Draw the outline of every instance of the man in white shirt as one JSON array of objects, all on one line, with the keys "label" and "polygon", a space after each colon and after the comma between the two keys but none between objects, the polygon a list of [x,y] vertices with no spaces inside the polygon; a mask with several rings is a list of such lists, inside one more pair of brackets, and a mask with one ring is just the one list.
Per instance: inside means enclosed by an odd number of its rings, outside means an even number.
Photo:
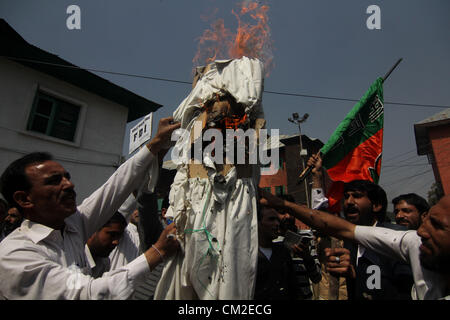
[{"label": "man in white shirt", "polygon": [[165,118],[160,120],[157,133],[153,139],[133,157],[120,166],[108,181],[77,207],[75,199],[76,195],[68,172],[47,153],[33,153],[13,162],[5,171],[1,178],[1,191],[9,203],[17,206],[25,218],[24,222],[0,244],[0,297],[6,299],[127,299],[146,274],[167,257],[173,254],[179,247],[177,239],[167,236],[176,232],[175,226],[170,226],[163,231],[157,243],[129,264],[121,268],[106,273],[100,278],[95,279],[91,275],[85,252],[85,244],[88,238],[111,218],[132,191],[139,188],[146,174],[156,163],[155,159],[162,146],[170,139],[171,133],[181,125],[173,123],[173,118]]},{"label": "man in white shirt", "polygon": [[[115,269],[117,268],[111,268],[110,255],[112,251],[117,249],[118,245],[122,241],[125,229],[127,226],[127,222],[120,212],[116,212],[106,224],[97,231],[88,239],[85,250],[88,261],[92,271],[92,276],[95,278],[101,277],[104,272]],[[135,254],[131,260],[119,266],[122,267],[130,262],[139,256],[139,254]]]},{"label": "man in white shirt", "polygon": [[[141,189],[137,193],[137,198],[132,194],[119,209],[119,212],[128,223],[118,244],[109,255],[110,270],[115,270],[129,263],[149,248],[157,241],[164,228],[163,227],[157,216],[157,201],[156,194],[147,192],[148,180],[146,181]],[[154,292],[162,271],[165,264],[161,263],[148,274],[129,299],[134,300],[149,300],[153,299]],[[140,217],[146,221],[145,225],[139,224],[139,232],[137,226],[133,223],[131,218],[136,211],[141,215]],[[149,238],[153,241],[147,245],[142,243],[140,238],[141,234],[143,239]]]},{"label": "man in white shirt", "polygon": [[[325,248],[324,252],[327,259],[326,268],[331,275],[346,278],[347,291],[349,300],[410,300],[413,281],[411,269],[408,264],[403,263],[388,258],[353,242],[345,242],[342,248]],[[385,221],[387,202],[386,192],[379,186],[371,181],[361,180],[354,180],[344,184],[343,193],[343,211],[345,219],[353,224],[370,227],[375,226],[398,230],[407,230],[405,228],[390,224]],[[315,155],[308,160],[308,165],[314,166],[313,174],[313,189],[324,197],[324,193],[322,189],[322,183],[314,177],[317,173],[322,171],[320,155]],[[371,283],[373,268],[380,270],[380,284],[375,286]],[[318,194],[312,193],[313,203],[322,202],[317,198]]]},{"label": "man in white shirt", "polygon": [[378,227],[357,226],[345,220],[322,211],[315,210],[280,199],[261,190],[261,204],[287,210],[298,219],[311,227],[338,238],[351,240],[379,253],[411,264],[415,284],[412,293],[414,299],[450,299],[450,195],[443,197],[436,205],[432,207],[424,218],[422,224],[418,230],[399,231]]}]

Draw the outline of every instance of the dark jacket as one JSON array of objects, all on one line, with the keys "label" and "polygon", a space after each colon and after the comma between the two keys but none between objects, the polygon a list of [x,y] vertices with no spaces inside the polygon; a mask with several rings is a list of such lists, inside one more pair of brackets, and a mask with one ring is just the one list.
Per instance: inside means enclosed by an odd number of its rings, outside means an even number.
[{"label": "dark jacket", "polygon": [[269,261],[261,251],[258,252],[258,259],[256,285],[254,299],[257,300],[292,300],[297,299],[298,286],[293,264],[289,250],[281,243],[275,243],[272,247],[272,255]]},{"label": "dark jacket", "polygon": [[[351,262],[355,268],[356,274],[356,280],[347,279],[347,287],[349,300],[411,300],[411,289],[414,282],[410,265],[390,259],[383,255],[378,254],[373,251],[366,248],[364,253],[359,259],[358,266],[356,266],[356,262],[358,247],[357,243],[349,242],[345,242],[344,247],[350,250],[351,258]],[[396,230],[407,230],[401,226],[388,223],[378,223],[376,227],[383,227]],[[373,280],[376,272],[374,265],[379,267],[381,278],[379,289],[373,286],[374,282]]]}]

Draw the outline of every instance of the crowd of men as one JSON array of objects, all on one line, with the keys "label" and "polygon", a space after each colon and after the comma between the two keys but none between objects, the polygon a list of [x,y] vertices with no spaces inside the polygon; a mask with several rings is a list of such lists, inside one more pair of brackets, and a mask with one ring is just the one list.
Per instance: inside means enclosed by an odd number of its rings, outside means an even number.
[{"label": "crowd of men", "polygon": [[[142,187],[155,184],[156,177],[148,176],[153,166],[160,166],[172,132],[181,126],[170,118],[160,119],[156,136],[143,148],[119,168],[104,184],[77,207],[75,188],[67,171],[47,153],[37,152],[29,154],[11,163],[1,176],[0,221],[0,299],[151,299],[163,265],[181,247],[177,241],[175,224],[164,219],[164,213],[168,206],[167,196],[160,206],[154,191]],[[387,197],[383,188],[369,181],[357,180],[345,184],[343,195],[343,215],[328,212],[328,202],[322,182],[324,172],[318,155],[309,158],[308,165],[313,167],[312,208],[298,204],[289,196],[281,198],[260,190],[258,213],[258,233],[259,249],[254,300],[304,300],[309,299],[332,300],[373,300],[450,299],[450,195],[445,196],[435,205],[430,208],[426,200],[415,194],[400,195],[393,199],[395,225],[386,220]],[[296,224],[296,218],[308,226],[310,230],[300,230]]]}]

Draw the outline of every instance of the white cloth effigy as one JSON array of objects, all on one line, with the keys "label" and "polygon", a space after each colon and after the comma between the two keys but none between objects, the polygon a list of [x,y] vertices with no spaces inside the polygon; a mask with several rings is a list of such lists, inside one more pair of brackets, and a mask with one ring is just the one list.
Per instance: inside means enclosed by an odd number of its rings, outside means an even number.
[{"label": "white cloth effigy", "polygon": [[[174,219],[180,239],[182,250],[167,263],[155,293],[155,299],[252,299],[255,285],[258,246],[257,231],[257,189],[259,178],[259,165],[252,165],[252,176],[245,178],[238,177],[236,168],[232,168],[223,179],[216,179],[218,174],[214,162],[207,154],[203,156],[203,165],[208,171],[208,178],[189,178],[189,167],[186,161],[180,163],[169,195],[169,208],[165,217]],[[258,60],[244,57],[236,60],[218,61],[199,80],[188,97],[183,101],[174,113],[175,121],[181,121],[183,128],[190,132],[204,102],[211,100],[217,94],[224,90],[231,94],[237,101],[245,106],[245,111],[249,119],[264,118],[261,100],[263,88],[263,64]],[[190,139],[180,139],[174,147],[185,152],[190,146]]]}]

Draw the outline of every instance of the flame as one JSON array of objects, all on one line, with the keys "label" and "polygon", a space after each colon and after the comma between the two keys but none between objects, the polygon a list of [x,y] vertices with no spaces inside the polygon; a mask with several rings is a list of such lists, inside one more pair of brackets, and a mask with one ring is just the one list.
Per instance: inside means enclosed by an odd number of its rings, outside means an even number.
[{"label": "flame", "polygon": [[[267,76],[273,65],[272,43],[268,16],[269,7],[266,5],[261,5],[257,2],[248,0],[241,3],[238,11],[232,10],[232,13],[236,18],[238,22],[238,27],[235,34],[227,29],[223,19],[219,19],[211,24],[210,29],[205,30],[203,34],[198,40],[198,50],[192,62],[196,65],[205,65],[218,59],[237,59],[245,56],[253,58],[257,58],[263,62]],[[245,21],[250,19],[250,23]]]}]

